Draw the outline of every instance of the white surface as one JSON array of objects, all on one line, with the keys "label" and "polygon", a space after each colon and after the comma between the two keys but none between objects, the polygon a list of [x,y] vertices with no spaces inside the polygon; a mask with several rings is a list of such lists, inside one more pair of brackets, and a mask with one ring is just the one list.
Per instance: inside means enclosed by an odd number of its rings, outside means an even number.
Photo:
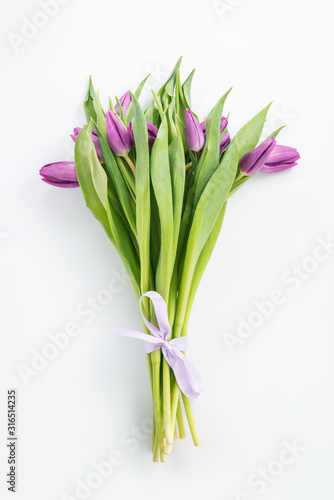
[{"label": "white surface", "polygon": [[[18,389],[18,500],[53,500],[74,497],[77,478],[84,480],[94,469],[93,463],[105,461],[113,450],[120,450],[125,460],[87,499],[184,498],[222,500],[289,500],[333,497],[334,431],[333,252],[306,274],[296,291],[290,279],[292,265],[313,265],[307,258],[313,255],[319,238],[334,238],[333,215],[334,208],[332,143],[333,131],[333,50],[332,9],[331,1],[289,0],[222,0],[220,17],[213,1],[190,0],[106,2],[64,1],[57,14],[16,52],[8,39],[9,33],[20,34],[25,18],[31,20],[41,9],[37,1],[2,2],[2,44],[1,113],[2,117],[0,258],[1,272],[1,361],[0,442],[1,498],[13,498],[6,490],[6,390],[12,386]],[[37,172],[44,163],[71,158],[73,147],[69,134],[73,127],[84,124],[83,102],[89,73],[104,99],[134,87],[150,71],[156,74],[149,80],[154,89],[182,53],[184,77],[196,66],[192,103],[198,114],[205,114],[228,87],[235,86],[224,111],[230,111],[230,130],[235,131],[274,98],[268,129],[287,123],[279,142],[299,148],[302,158],[298,167],[282,174],[257,176],[231,199],[221,236],[200,288],[192,314],[189,357],[206,380],[206,390],[194,409],[203,446],[194,449],[190,438],[177,444],[166,465],[152,464],[147,435],[136,451],[138,439],[124,445],[130,431],[152,415],[149,384],[142,344],[110,334],[111,325],[140,326],[134,295],[128,285],[88,323],[76,310],[84,302],[97,296],[121,267],[120,260],[86,207],[79,190],[60,190],[42,183]],[[76,322],[82,332],[25,386],[17,368],[31,363],[33,348],[40,352],[49,341],[48,333],[62,331],[68,322]],[[254,301],[267,299],[278,288],[286,299],[231,353],[224,339],[224,332],[236,334],[237,323],[255,310]],[[248,484],[250,476],[254,482],[260,466],[277,472],[260,495],[260,487]],[[284,441],[303,447],[296,458],[283,466],[271,462],[286,456]]]}]

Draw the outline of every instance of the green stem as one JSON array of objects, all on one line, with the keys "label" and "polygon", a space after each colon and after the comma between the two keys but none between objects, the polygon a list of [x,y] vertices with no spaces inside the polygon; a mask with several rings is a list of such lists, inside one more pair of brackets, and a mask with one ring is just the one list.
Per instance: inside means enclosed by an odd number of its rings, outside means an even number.
[{"label": "green stem", "polygon": [[[153,389],[153,377],[152,368],[151,357],[148,353],[146,356],[147,360],[148,369],[150,381],[152,396],[152,401],[154,396]],[[155,422],[154,413],[153,414],[153,419],[152,438],[152,452],[154,455],[155,446],[156,430],[156,426]]]},{"label": "green stem", "polygon": [[178,432],[178,427],[175,421],[174,428],[174,440],[178,438],[179,437]]},{"label": "green stem", "polygon": [[[195,446],[200,445],[200,441],[193,414],[191,404],[189,399],[181,393],[182,394],[183,402],[185,409],[188,423]],[[172,425],[175,425],[176,418],[178,410],[179,402],[180,390],[178,385],[176,381],[175,381],[172,387],[172,418],[171,416]],[[180,436],[181,439],[181,432],[179,428]]]},{"label": "green stem", "polygon": [[181,399],[179,398],[177,409],[177,420],[179,432],[179,438],[181,439],[185,439],[186,435],[185,427],[184,422],[183,416],[181,403]]},{"label": "green stem", "polygon": [[136,170],[135,166],[131,159],[130,159],[128,155],[125,155],[124,158],[128,164],[133,173],[134,177],[135,176]]},{"label": "green stem", "polygon": [[[153,444],[153,462],[159,462],[160,458],[160,449],[158,435],[155,429],[153,435],[154,435]],[[155,420],[154,418],[154,425],[156,425]]]},{"label": "green stem", "polygon": [[173,429],[175,426],[177,412],[180,392],[174,376],[173,377],[171,383],[171,423]]},{"label": "green stem", "polygon": [[[174,337],[187,336],[187,330],[190,314],[191,308],[193,301],[194,295],[191,290],[188,297],[188,299],[186,302],[186,306],[183,305],[185,312],[183,316],[183,323],[178,323],[174,326],[173,331]],[[183,401],[189,426],[195,447],[196,446],[200,445],[200,441],[195,423],[191,405],[189,399],[182,394]],[[180,389],[175,379],[171,389],[172,409],[172,417],[171,415],[172,425],[175,423],[176,417],[180,403]],[[179,431],[181,435],[181,431],[179,430]],[[177,317],[180,318],[180,315]]]},{"label": "green stem", "polygon": [[151,387],[152,394],[153,396],[153,382],[152,369],[151,358],[149,354],[146,355],[146,356],[148,368],[149,375]]},{"label": "green stem", "polygon": [[[162,428],[161,402],[160,383],[160,373],[161,355],[161,351],[154,351],[151,355],[152,362],[153,380],[153,394],[154,416],[156,431],[157,446],[162,457],[164,450],[164,442]],[[155,449],[154,457],[157,453]]]},{"label": "green stem", "polygon": [[183,393],[182,397],[185,410],[189,426],[193,440],[195,446],[199,446],[201,444],[198,433],[196,427],[194,418],[190,401]]},{"label": "green stem", "polygon": [[235,178],[234,183],[235,183],[241,179],[243,176],[244,178],[245,173],[241,172],[240,172],[238,176]]},{"label": "green stem", "polygon": [[154,417],[154,412],[153,414],[153,418],[152,435],[152,445],[153,461],[154,461],[155,444],[156,436],[156,425]]},{"label": "green stem", "polygon": [[167,455],[171,453],[171,449],[173,444],[173,434],[172,430],[173,428],[171,424],[171,411],[170,388],[170,368],[165,358],[163,360],[163,405],[164,419],[165,433],[166,443],[164,451]]}]

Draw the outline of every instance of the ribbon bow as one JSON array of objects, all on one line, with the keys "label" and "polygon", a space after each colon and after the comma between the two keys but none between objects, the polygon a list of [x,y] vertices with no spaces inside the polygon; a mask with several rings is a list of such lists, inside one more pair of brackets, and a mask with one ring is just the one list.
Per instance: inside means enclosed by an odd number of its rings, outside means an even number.
[{"label": "ribbon bow", "polygon": [[[193,399],[199,396],[203,389],[203,380],[195,369],[183,354],[187,347],[187,337],[181,337],[167,340],[171,331],[168,317],[167,304],[161,295],[153,291],[149,291],[141,296],[139,303],[140,311],[144,322],[152,335],[130,329],[115,328],[113,331],[118,334],[123,336],[135,338],[145,341],[145,349],[147,354],[152,352],[161,348],[164,357],[174,373],[175,377],[180,389],[188,398]],[[142,310],[142,299],[146,296],[152,301],[159,329],[146,319]]]}]

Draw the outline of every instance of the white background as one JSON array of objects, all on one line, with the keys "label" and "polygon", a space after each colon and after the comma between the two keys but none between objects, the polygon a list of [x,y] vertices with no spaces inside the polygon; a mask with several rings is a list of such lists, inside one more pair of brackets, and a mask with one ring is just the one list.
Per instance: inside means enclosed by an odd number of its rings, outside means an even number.
[{"label": "white background", "polygon": [[[0,233],[1,299],[0,498],[13,498],[6,490],[6,391],[13,386],[18,390],[18,500],[55,500],[74,498],[78,479],[83,481],[114,451],[119,449],[125,461],[86,498],[103,499],[184,498],[222,500],[309,500],[333,497],[334,433],[333,253],[322,252],[322,262],[312,259],[320,239],[334,238],[333,160],[331,151],[333,132],[333,57],[332,2],[323,0],[224,0],[220,2],[192,0],[63,1],[54,17],[38,17],[41,10],[38,0],[20,1],[1,4],[1,214]],[[232,134],[274,98],[267,126],[269,132],[281,124],[289,125],[279,136],[280,143],[297,147],[302,157],[297,168],[280,174],[256,176],[231,199],[221,235],[197,295],[190,326],[189,357],[205,379],[206,390],[193,407],[203,445],[194,449],[190,437],[175,444],[173,454],[165,465],[151,462],[150,437],[124,444],[126,437],[151,416],[151,398],[142,343],[112,335],[111,326],[141,327],[135,299],[130,286],[120,287],[110,304],[102,307],[91,322],[78,314],[78,307],[87,308],[87,299],[101,297],[115,272],[121,273],[122,263],[98,224],[86,208],[80,190],[60,190],[42,183],[37,172],[43,164],[73,157],[73,144],[69,136],[73,127],[85,123],[82,105],[90,73],[103,101],[134,88],[151,71],[150,86],[157,89],[180,55],[184,55],[183,78],[196,66],[193,90],[193,108],[203,117],[224,91],[234,86],[224,111],[230,112],[230,130]],[[68,322],[76,322],[81,332],[25,385],[17,366],[31,366],[34,350],[41,352],[50,341],[49,334],[63,331]],[[230,352],[225,333],[237,335],[237,325],[257,310],[254,302],[267,300],[275,289],[280,289],[285,299]],[[276,464],[287,443],[295,441],[301,450],[288,466]],[[26,21],[45,23],[14,49],[12,33],[21,36]],[[261,467],[276,472],[261,489],[248,484]],[[304,266],[303,277],[291,282],[292,266]]]}]

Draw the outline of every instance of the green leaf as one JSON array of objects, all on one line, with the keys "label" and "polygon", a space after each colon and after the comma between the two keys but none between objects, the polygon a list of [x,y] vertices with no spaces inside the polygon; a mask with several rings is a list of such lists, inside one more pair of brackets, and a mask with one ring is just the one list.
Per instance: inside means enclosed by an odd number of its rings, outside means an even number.
[{"label": "green leaf", "polygon": [[178,115],[180,123],[182,123],[184,129],[185,119],[184,114],[185,116],[186,103],[181,83],[180,75],[180,71],[179,69],[176,76],[175,89],[175,107],[176,115]]},{"label": "green leaf", "polygon": [[[159,99],[162,107],[164,111],[168,108],[171,99],[170,98],[174,96],[174,91],[177,73],[179,69],[182,59],[182,57],[180,57],[167,80],[161,87],[157,93]],[[145,117],[152,115],[154,108],[154,102],[153,100],[145,113]],[[151,121],[155,126],[159,127],[160,123],[161,122],[157,123],[148,118],[147,117],[148,121]]]},{"label": "green leaf", "polygon": [[267,140],[271,138],[276,138],[282,129],[286,127],[286,125],[284,125],[282,126],[277,129],[264,140]]},{"label": "green leaf", "polygon": [[156,274],[156,290],[168,301],[170,282],[173,270],[173,202],[169,161],[168,146],[168,129],[166,117],[163,117],[162,123],[152,149],[151,158],[151,179],[159,213],[161,242],[159,258]]},{"label": "green leaf", "polygon": [[229,194],[229,197],[233,195],[243,184],[251,178],[253,177],[253,175],[251,176],[244,176],[240,179],[234,183]]},{"label": "green leaf", "polygon": [[110,97],[108,98],[109,106],[109,110],[112,110],[116,115],[116,111],[114,106]]},{"label": "green leaf", "polygon": [[126,126],[126,119],[123,108],[122,107],[118,98],[119,97],[116,97],[116,101],[118,108],[119,113],[118,113],[122,123],[123,123],[124,126]]},{"label": "green leaf", "polygon": [[[116,161],[120,171],[124,179],[129,190],[131,196],[134,202],[136,201],[135,181],[133,173],[126,161],[121,157],[114,155],[114,157]],[[130,152],[129,155],[130,157]]]},{"label": "green leaf", "polygon": [[247,153],[253,150],[257,145],[261,135],[268,111],[272,103],[270,103],[243,127],[236,135],[239,147],[239,151],[240,159]]},{"label": "green leaf", "polygon": [[[183,262],[185,255],[185,249],[191,225],[194,209],[195,186],[192,184],[188,190],[187,194],[183,213],[181,221],[178,243],[177,257],[178,267],[178,272],[180,272]],[[189,183],[189,177],[187,174],[187,180]]]},{"label": "green leaf", "polygon": [[175,124],[175,97],[172,97],[169,105],[166,111],[166,116],[168,125],[169,139],[169,143],[173,142],[173,141],[177,136],[178,130]]},{"label": "green leaf", "polygon": [[181,135],[177,130],[177,135],[173,141],[169,146],[169,160],[172,185],[173,207],[173,224],[174,228],[173,233],[173,254],[175,258],[178,242],[181,220],[182,213],[185,182],[185,169],[184,152]]},{"label": "green leaf", "polygon": [[91,118],[93,118],[96,122],[97,118],[96,112],[94,106],[94,100],[96,99],[96,95],[92,82],[91,75],[89,78],[89,85],[85,100],[83,105],[84,107],[87,123],[89,122]]},{"label": "green leaf", "polygon": [[152,271],[155,278],[158,265],[160,252],[161,242],[161,233],[160,226],[159,211],[156,200],[153,188],[151,183],[150,197],[151,201],[151,216],[150,239],[150,243],[151,263]]},{"label": "green leaf", "polygon": [[141,295],[140,290],[140,272],[141,274],[139,259],[132,239],[127,227],[122,218],[112,204],[108,203],[108,217],[115,237],[116,247],[121,258],[124,266],[129,276],[138,301]]},{"label": "green leaf", "polygon": [[93,103],[96,114],[96,120],[97,125],[104,136],[105,138],[106,136],[106,130],[105,113],[102,107],[99,96],[99,92],[97,92],[96,99],[94,99]]},{"label": "green leaf", "polygon": [[191,164],[191,168],[193,169],[193,172],[195,172],[197,167],[197,159],[194,153],[190,150],[188,152],[192,166]]},{"label": "green leaf", "polygon": [[140,96],[143,88],[147,80],[150,76],[150,74],[148,74],[142,81],[139,85],[134,93],[134,95],[138,100]]},{"label": "green leaf", "polygon": [[185,97],[186,105],[189,108],[187,109],[191,109],[191,87],[194,74],[195,73],[195,69],[194,69],[187,78],[182,86],[184,97]]},{"label": "green leaf", "polygon": [[[134,104],[133,100],[131,101],[126,113],[126,124],[128,125],[132,119],[134,115]],[[138,100],[140,96],[144,86],[147,80],[150,76],[150,74],[149,73],[139,85],[134,93],[134,95]]]},{"label": "green leaf", "polygon": [[[122,208],[114,185],[108,174],[107,174],[108,180],[108,195],[109,201],[113,206],[118,213],[120,214],[124,221],[126,218],[124,212]],[[103,166],[106,173],[106,171],[105,164],[102,164],[102,168]]]},{"label": "green leaf", "polygon": [[178,71],[181,64],[182,59],[182,55],[178,60],[171,73],[166,82],[160,89],[157,94],[158,94],[158,96],[162,98],[164,94],[171,96],[175,95],[174,94],[175,82],[177,71]]},{"label": "green leaf", "polygon": [[188,253],[188,246],[190,253],[194,253],[196,259],[201,251],[227,198],[234,181],[237,169],[238,161],[238,147],[236,139],[233,139],[227,149],[223,159],[219,167],[214,173],[206,186],[198,203],[195,209],[194,217],[189,237],[187,248]]},{"label": "green leaf", "polygon": [[150,246],[151,203],[150,198],[150,178],[149,159],[148,136],[147,125],[145,117],[136,97],[133,94],[134,112],[133,127],[136,149],[136,174],[135,178],[136,188],[136,216],[137,234],[141,268],[141,290],[142,294],[150,290],[151,284]]},{"label": "green leaf", "polygon": [[224,94],[210,113],[210,120],[208,123],[206,137],[206,142],[200,159],[197,165],[195,175],[195,184],[196,188],[195,199],[195,206],[196,206],[200,198],[207,183],[219,165],[219,161],[220,153],[219,149],[221,136],[220,131],[221,120],[224,104],[227,97],[231,90],[231,89]]},{"label": "green leaf", "polygon": [[151,91],[153,95],[155,104],[156,104],[158,110],[160,115],[160,119],[162,120],[164,116],[164,110],[161,102],[161,98],[155,93],[153,89],[151,89]]},{"label": "green leaf", "polygon": [[147,121],[159,128],[161,122],[159,110],[155,107],[155,100],[153,99],[150,105],[146,110],[144,114]]},{"label": "green leaf", "polygon": [[184,93],[183,87],[181,85],[180,75],[180,71],[178,71],[176,76],[175,93],[175,102],[176,120],[176,124],[181,134],[184,150],[188,149],[188,147],[184,131],[185,129],[185,110],[188,106]]}]

